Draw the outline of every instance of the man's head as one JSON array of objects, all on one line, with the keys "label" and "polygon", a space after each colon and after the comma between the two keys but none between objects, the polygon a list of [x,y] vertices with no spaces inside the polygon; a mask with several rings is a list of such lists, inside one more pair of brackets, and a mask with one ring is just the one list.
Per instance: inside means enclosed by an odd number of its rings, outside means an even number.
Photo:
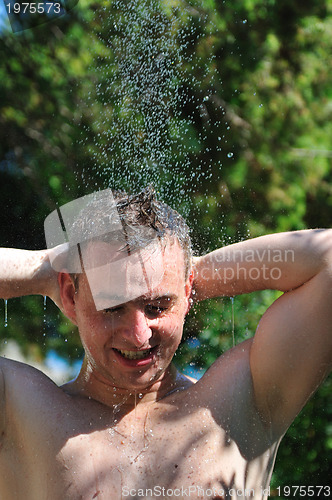
[{"label": "man's head", "polygon": [[[83,272],[78,279],[79,287],[68,273],[60,273],[59,280],[63,303],[66,314],[78,326],[90,371],[97,372],[116,386],[139,390],[160,379],[168,368],[181,339],[184,319],[188,310],[192,282],[190,242],[188,227],[178,213],[156,199],[154,192],[150,188],[132,197],[124,193],[114,193],[109,203],[103,199],[92,200],[81,212],[70,232],[74,241],[80,238],[79,248]],[[112,231],[105,231],[111,227]]]},{"label": "man's head", "polygon": [[[84,271],[88,266],[82,257],[88,245],[94,241],[99,241],[112,244],[118,247],[118,258],[128,256],[132,255],[139,250],[143,250],[155,243],[162,247],[168,242],[177,240],[184,253],[184,279],[188,278],[191,267],[191,245],[189,228],[181,215],[166,204],[157,199],[153,188],[148,187],[136,195],[130,195],[125,192],[107,190],[103,192],[105,196],[93,198],[75,218],[70,229],[70,234],[73,241],[79,244],[80,265]],[[69,251],[69,269],[77,267],[74,262],[77,257],[77,249],[76,244]],[[77,273],[72,273],[77,283],[78,280]]]}]

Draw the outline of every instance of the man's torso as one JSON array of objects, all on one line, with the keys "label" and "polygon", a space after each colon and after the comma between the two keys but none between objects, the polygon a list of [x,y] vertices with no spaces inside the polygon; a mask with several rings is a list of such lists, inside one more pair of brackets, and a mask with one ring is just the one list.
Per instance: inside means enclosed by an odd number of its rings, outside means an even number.
[{"label": "man's torso", "polygon": [[[91,399],[70,395],[32,368],[14,363],[10,366],[12,373],[6,386],[7,412],[5,417],[6,429],[0,444],[0,500],[88,500],[93,499],[104,500],[128,498],[246,498],[263,499],[262,489],[267,488],[274,461],[277,445],[270,443],[259,418],[251,402],[251,385],[244,370],[239,380],[230,385],[232,378],[232,361],[225,359],[225,379],[219,382],[226,388],[218,394],[218,402],[214,401],[215,373],[208,371],[201,381],[185,390],[171,393],[160,401],[142,404],[138,394],[136,409],[124,415],[120,405],[112,409]],[[11,384],[14,388],[19,385],[19,390],[11,390]]]}]

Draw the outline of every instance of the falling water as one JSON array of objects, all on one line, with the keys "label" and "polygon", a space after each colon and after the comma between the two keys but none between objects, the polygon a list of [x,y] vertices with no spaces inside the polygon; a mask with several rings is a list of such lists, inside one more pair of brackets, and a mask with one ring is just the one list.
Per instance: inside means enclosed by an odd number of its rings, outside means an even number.
[{"label": "falling water", "polygon": [[4,326],[7,327],[8,325],[8,300],[6,299],[4,299]]},{"label": "falling water", "polygon": [[[222,82],[213,67],[213,33],[217,30],[199,2],[159,0],[142,0],[138,2],[116,0],[104,7],[96,6],[94,17],[89,23],[95,27],[92,34],[93,50],[92,72],[95,76],[95,81],[85,97],[87,119],[81,121],[92,125],[83,125],[81,143],[86,144],[92,162],[86,170],[77,174],[77,183],[81,186],[90,183],[90,176],[97,180],[95,186],[102,189],[108,187],[136,192],[150,183],[154,186],[160,198],[178,210],[188,221],[192,229],[198,226],[198,220],[209,215],[209,211],[214,202],[208,193],[216,191],[210,187],[220,183],[221,162],[211,151],[228,150],[225,127],[230,128],[224,118],[224,110],[215,88],[220,89]],[[200,230],[199,253],[205,252],[211,244],[210,234],[216,228],[205,224],[204,235]],[[196,193],[208,197],[207,205],[192,200]],[[213,146],[209,137],[212,129],[218,139]],[[204,45],[205,40],[209,40],[200,57],[198,48]],[[234,162],[233,152],[228,152],[227,158]],[[222,215],[220,215],[220,236],[223,230]],[[234,346],[234,311],[233,307],[233,342]],[[209,106],[213,111],[213,119],[210,114]]]},{"label": "falling water", "polygon": [[[189,208],[191,194],[212,176],[211,165],[196,159],[195,154],[201,149],[202,137],[198,136],[193,124],[193,118],[185,117],[181,110],[190,105],[193,114],[200,116],[206,112],[205,107],[210,95],[201,95],[201,81],[195,81],[195,67],[200,63],[193,59],[190,43],[198,42],[203,33],[195,32],[192,20],[203,25],[206,20],[202,14],[182,1],[171,5],[168,1],[154,0],[143,0],[139,2],[128,2],[124,0],[117,0],[110,6],[96,11],[94,25],[101,27],[98,36],[101,43],[100,55],[93,63],[97,81],[94,91],[87,97],[89,110],[94,124],[94,144],[89,148],[94,160],[93,168],[105,187],[126,188],[136,191],[150,183],[154,185],[161,198],[184,212]],[[209,70],[202,65],[199,72],[202,80]],[[195,96],[185,91],[189,87],[196,90]],[[192,69],[186,75],[183,70],[186,65]]]},{"label": "falling water", "polygon": [[234,297],[230,297],[231,303],[231,314],[232,332],[232,345],[234,348],[235,344],[235,325],[234,308]]},{"label": "falling water", "polygon": [[43,299],[43,336],[46,337],[46,331],[47,321],[46,310],[47,300],[47,296],[44,296]]}]

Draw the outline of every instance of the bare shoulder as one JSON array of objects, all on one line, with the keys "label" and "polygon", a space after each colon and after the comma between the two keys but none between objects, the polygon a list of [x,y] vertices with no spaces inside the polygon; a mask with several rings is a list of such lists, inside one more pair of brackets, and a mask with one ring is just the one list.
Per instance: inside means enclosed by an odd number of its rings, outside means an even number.
[{"label": "bare shoulder", "polygon": [[189,392],[195,393],[201,404],[210,409],[216,420],[222,425],[226,422],[252,422],[260,419],[255,404],[254,390],[252,380],[250,362],[250,352],[252,344],[252,339],[248,339],[225,352],[216,360],[197,383],[193,387],[189,388]]},{"label": "bare shoulder", "polygon": [[177,381],[180,385],[182,390],[184,389],[190,392],[199,393],[203,401],[208,402],[216,396],[219,400],[222,393],[226,397],[227,393],[233,393],[235,386],[239,387],[242,384],[246,390],[250,384],[251,379],[250,372],[250,352],[252,339],[249,339],[223,353],[209,368],[199,380],[179,372]]},{"label": "bare shoulder", "polygon": [[[225,352],[214,362],[198,382],[195,388],[205,392],[207,388],[213,387],[219,396],[223,394],[225,397],[229,394],[234,394],[234,388],[238,389],[242,384],[246,390],[250,385],[251,378],[250,373],[250,351],[252,343],[252,339],[248,339]],[[211,391],[209,391],[210,397],[211,395]]]},{"label": "bare shoulder", "polygon": [[31,377],[33,382],[34,379],[41,379],[47,383],[51,383],[57,387],[51,379],[41,371],[34,367],[28,364],[19,361],[13,360],[8,358],[0,357],[0,368],[5,384],[10,383],[23,377]]},{"label": "bare shoulder", "polygon": [[[253,339],[249,339],[227,351],[216,360],[201,378],[195,384],[191,384],[183,394],[178,396],[182,402],[182,408],[186,409],[192,415],[210,415],[211,422],[237,444],[242,454],[247,457],[257,456],[274,444],[256,406],[250,364],[250,352]],[[196,421],[193,425],[199,425]]]},{"label": "bare shoulder", "polygon": [[63,393],[59,387],[47,376],[39,370],[31,366],[24,363],[5,358],[0,358],[0,391],[2,404],[6,406],[1,409],[9,413],[14,419],[16,415],[24,414],[27,417],[31,408],[37,408],[51,400]]},{"label": "bare shoulder", "polygon": [[212,364],[201,378],[197,382],[193,379],[188,381],[187,391],[191,400],[193,396],[203,406],[207,408],[211,408],[216,415],[226,415],[230,418],[235,411],[242,412],[247,409],[251,409],[253,405],[253,390],[250,366],[250,351],[253,339],[249,339],[226,351]]}]

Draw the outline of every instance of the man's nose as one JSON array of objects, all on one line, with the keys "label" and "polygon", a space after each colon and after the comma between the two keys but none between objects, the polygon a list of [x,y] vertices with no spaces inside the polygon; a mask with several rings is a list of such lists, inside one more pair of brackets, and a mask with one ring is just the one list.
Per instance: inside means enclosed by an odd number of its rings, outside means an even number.
[{"label": "man's nose", "polygon": [[139,347],[147,345],[149,342],[149,340],[152,336],[152,330],[150,326],[151,320],[149,320],[143,310],[137,308],[132,310],[128,312],[124,326],[123,331],[124,338],[134,347]]}]

